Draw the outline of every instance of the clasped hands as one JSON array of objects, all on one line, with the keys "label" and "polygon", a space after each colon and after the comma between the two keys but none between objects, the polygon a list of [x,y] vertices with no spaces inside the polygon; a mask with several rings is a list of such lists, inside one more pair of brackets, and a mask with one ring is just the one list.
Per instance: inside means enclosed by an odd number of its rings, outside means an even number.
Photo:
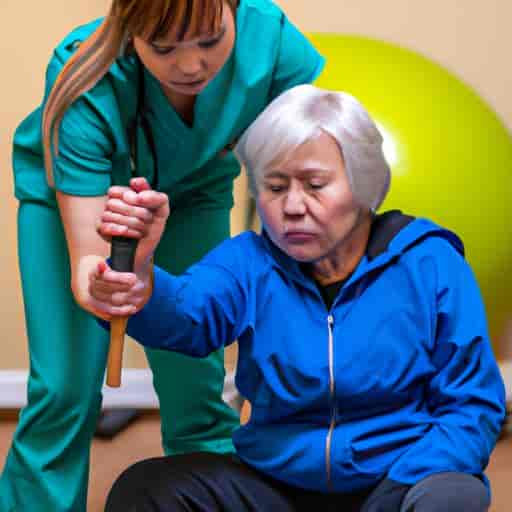
[{"label": "clasped hands", "polygon": [[119,236],[139,239],[135,260],[133,273],[117,272],[111,269],[106,261],[99,261],[89,273],[89,294],[94,304],[94,313],[105,320],[110,320],[115,316],[129,316],[139,311],[150,298],[152,283],[152,257],[164,231],[170,211],[168,195],[152,190],[145,178],[133,178],[130,182],[130,187],[113,186],[109,188],[105,208],[98,222],[96,229],[99,235],[106,241],[110,242],[112,237]]}]

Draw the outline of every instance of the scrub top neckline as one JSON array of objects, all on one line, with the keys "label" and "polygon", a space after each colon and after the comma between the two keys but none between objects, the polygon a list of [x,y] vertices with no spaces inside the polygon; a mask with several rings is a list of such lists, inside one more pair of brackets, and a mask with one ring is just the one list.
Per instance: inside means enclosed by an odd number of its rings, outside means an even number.
[{"label": "scrub top neckline", "polygon": [[153,113],[166,128],[171,130],[174,135],[182,139],[190,136],[199,131],[205,126],[205,122],[211,126],[211,120],[208,115],[210,107],[216,97],[218,102],[224,100],[222,92],[225,79],[224,75],[230,67],[234,52],[234,47],[230,56],[222,68],[217,74],[197,96],[193,108],[193,121],[192,125],[187,124],[176,110],[167,97],[160,82],[152,75],[148,69],[144,66],[145,93],[145,103]]}]

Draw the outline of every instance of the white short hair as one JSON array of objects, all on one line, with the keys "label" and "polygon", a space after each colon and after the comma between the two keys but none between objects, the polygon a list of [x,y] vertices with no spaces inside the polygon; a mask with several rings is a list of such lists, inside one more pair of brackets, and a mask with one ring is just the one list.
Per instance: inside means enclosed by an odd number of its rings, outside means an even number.
[{"label": "white short hair", "polygon": [[383,152],[383,139],[376,125],[362,105],[348,93],[325,90],[311,85],[300,85],[286,91],[270,103],[242,135],[234,150],[237,157],[248,173],[251,191],[256,197],[258,190],[258,179],[264,170],[276,162],[287,157],[294,149],[324,132],[332,136],[337,142],[341,151],[345,167],[354,197],[364,205],[373,210],[378,208],[387,194],[390,183],[390,169]]}]

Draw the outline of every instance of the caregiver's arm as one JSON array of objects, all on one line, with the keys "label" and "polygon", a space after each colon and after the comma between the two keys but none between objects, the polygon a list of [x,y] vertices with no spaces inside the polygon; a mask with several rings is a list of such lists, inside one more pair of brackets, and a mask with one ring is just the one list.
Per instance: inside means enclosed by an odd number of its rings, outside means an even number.
[{"label": "caregiver's arm", "polygon": [[81,307],[92,313],[97,313],[97,304],[93,297],[88,293],[88,275],[98,262],[103,261],[109,253],[109,244],[99,236],[96,230],[96,223],[103,211],[107,196],[88,197],[74,196],[57,191],[56,195],[63,224],[69,253],[71,276],[71,287],[74,298]]},{"label": "caregiver's arm", "polygon": [[[106,193],[111,180],[113,145],[107,123],[98,113],[92,96],[78,98],[66,111],[59,129],[58,151],[54,156],[52,173],[55,184],[57,202],[65,233],[70,262],[72,294],[79,305],[90,312],[95,313],[95,304],[88,292],[88,274],[98,261],[103,260],[110,252],[109,244],[96,231],[97,222],[104,209],[107,198]],[[49,66],[48,73],[47,94],[63,64],[56,56]]]},{"label": "caregiver's arm", "polygon": [[436,337],[431,360],[436,372],[426,389],[426,398],[432,418],[430,430],[396,461],[387,476],[396,481],[412,484],[430,474],[445,471],[455,471],[479,475],[486,466],[501,429],[504,416],[504,386],[493,354],[488,335],[484,308],[476,281],[470,268],[460,255],[445,243],[441,261],[437,268],[436,325]]}]

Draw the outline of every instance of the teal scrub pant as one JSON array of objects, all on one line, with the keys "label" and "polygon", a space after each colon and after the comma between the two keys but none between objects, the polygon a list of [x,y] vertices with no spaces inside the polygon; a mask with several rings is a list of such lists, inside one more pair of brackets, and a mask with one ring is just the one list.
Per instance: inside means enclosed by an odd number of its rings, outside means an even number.
[{"label": "teal scrub pant", "polygon": [[[0,482],[0,512],[86,512],[90,444],[94,433],[101,404],[101,391],[108,348],[108,334],[99,327],[93,317],[78,307],[71,295],[69,261],[62,226],[58,211],[41,203],[21,203],[18,216],[19,255],[30,357],[27,406],[22,411]],[[224,453],[233,451],[231,432],[239,425],[238,415],[223,402],[221,396],[224,377],[223,352],[219,351],[204,359],[196,359],[173,353],[148,349],[147,356],[154,375],[154,383],[160,402],[164,452],[168,454],[201,451]],[[181,272],[229,234],[229,208],[201,208],[198,204],[176,210],[170,217],[167,230],[155,257],[156,263],[174,273]]]}]

